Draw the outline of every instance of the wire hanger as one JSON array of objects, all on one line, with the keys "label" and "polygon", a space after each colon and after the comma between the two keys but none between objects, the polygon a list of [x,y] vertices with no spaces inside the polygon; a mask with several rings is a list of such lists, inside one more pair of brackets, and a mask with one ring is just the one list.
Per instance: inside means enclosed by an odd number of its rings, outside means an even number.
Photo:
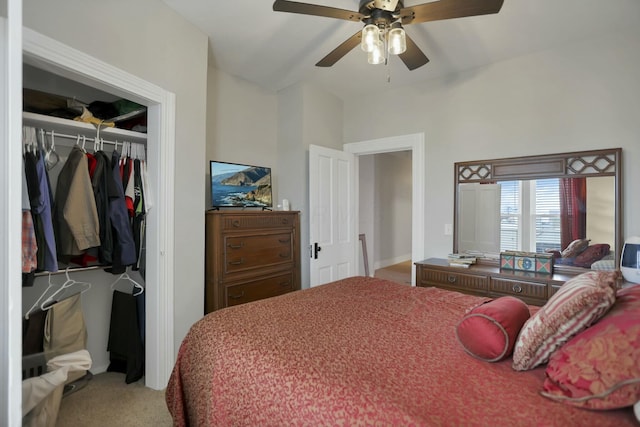
[{"label": "wire hanger", "polygon": [[46,147],[46,139],[45,142],[45,163],[47,170],[50,170],[58,164],[60,160],[60,156],[58,154],[55,150],[55,134],[54,130],[51,130],[50,135],[50,143],[49,147]]},{"label": "wire hanger", "polygon": [[46,289],[29,309],[26,313],[25,315],[25,319],[28,320],[31,313],[35,312],[35,310],[38,306],[40,302],[55,285],[51,282],[51,273],[49,273],[48,278],[48,285]]},{"label": "wire hanger", "polygon": [[[91,284],[87,282],[82,282],[74,280],[69,277],[69,267],[65,270],[66,280],[61,286],[58,290],[57,290],[43,302],[40,306],[41,310],[45,311],[51,308],[56,302],[61,301],[65,299],[75,295],[79,293],[83,293],[91,288]],[[70,295],[55,299],[53,298],[57,297],[65,291],[75,285],[84,285],[83,289],[79,292],[75,292]]]},{"label": "wire hanger", "polygon": [[139,289],[138,293],[133,293],[133,296],[137,296],[141,295],[144,291],[144,287],[134,280],[125,272],[120,275],[110,286],[112,291],[114,288],[115,284],[119,282],[121,280],[127,280],[133,284],[134,285],[134,289]]}]

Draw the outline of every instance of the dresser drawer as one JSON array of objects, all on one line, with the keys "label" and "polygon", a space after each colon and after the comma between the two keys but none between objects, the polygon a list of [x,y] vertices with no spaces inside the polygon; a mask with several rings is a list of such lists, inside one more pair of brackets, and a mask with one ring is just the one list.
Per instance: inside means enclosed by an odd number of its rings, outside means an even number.
[{"label": "dresser drawer", "polygon": [[294,257],[293,248],[293,237],[291,233],[268,233],[242,236],[226,236],[224,239],[224,270],[225,274],[231,274],[264,267],[293,262]]},{"label": "dresser drawer", "polygon": [[540,283],[523,281],[492,277],[490,283],[490,292],[504,295],[508,295],[525,298],[531,298],[543,301],[547,299],[547,283]]},{"label": "dresser drawer", "polygon": [[559,291],[562,286],[563,285],[553,284],[551,285],[550,285],[548,289],[548,293],[547,298],[551,298],[557,291]]},{"label": "dresser drawer", "polygon": [[221,219],[221,228],[223,231],[240,230],[250,230],[276,228],[280,228],[284,227],[289,228],[293,227],[297,216],[290,214],[286,214],[273,213],[266,215],[228,215]]},{"label": "dresser drawer", "polygon": [[419,280],[419,286],[427,287],[432,286],[443,287],[461,291],[474,293],[487,291],[489,280],[487,276],[477,275],[423,268]]},{"label": "dresser drawer", "polygon": [[230,306],[237,305],[287,293],[294,290],[294,281],[293,274],[288,273],[272,277],[259,279],[239,284],[230,285],[225,287],[225,294],[224,298],[226,302],[226,306]]}]

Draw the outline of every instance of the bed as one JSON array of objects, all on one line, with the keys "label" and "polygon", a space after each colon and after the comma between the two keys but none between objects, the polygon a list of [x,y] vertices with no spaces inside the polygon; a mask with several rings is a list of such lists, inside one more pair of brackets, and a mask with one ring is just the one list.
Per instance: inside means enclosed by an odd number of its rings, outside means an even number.
[{"label": "bed", "polygon": [[376,278],[354,277],[321,286],[210,313],[193,326],[182,343],[166,392],[166,401],[176,426],[321,426],[347,425],[432,426],[462,425],[475,426],[638,426],[631,408],[602,411],[592,411],[552,401],[540,395],[545,375],[544,367],[522,372],[513,370],[510,358],[492,364],[475,358],[465,352],[455,336],[456,325],[467,311],[488,299],[435,288],[412,287]]}]

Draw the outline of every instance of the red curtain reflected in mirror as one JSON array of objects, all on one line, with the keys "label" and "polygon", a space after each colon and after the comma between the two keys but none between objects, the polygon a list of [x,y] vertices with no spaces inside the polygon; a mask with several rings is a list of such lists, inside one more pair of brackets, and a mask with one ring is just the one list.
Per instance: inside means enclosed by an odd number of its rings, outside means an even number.
[{"label": "red curtain reflected in mirror", "polygon": [[560,181],[560,196],[561,218],[561,245],[562,249],[566,248],[571,242],[577,239],[586,238],[586,178],[562,178]]}]

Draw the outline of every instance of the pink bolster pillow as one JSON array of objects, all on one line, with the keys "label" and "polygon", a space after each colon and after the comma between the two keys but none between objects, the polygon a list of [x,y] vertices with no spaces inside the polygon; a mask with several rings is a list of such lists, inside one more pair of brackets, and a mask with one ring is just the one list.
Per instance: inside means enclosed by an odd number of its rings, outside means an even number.
[{"label": "pink bolster pillow", "polygon": [[467,353],[481,360],[489,362],[496,362],[508,357],[512,354],[516,340],[521,329],[530,316],[529,308],[523,301],[515,297],[505,296],[483,304],[473,309],[463,317],[456,327],[456,335],[459,342]]}]

